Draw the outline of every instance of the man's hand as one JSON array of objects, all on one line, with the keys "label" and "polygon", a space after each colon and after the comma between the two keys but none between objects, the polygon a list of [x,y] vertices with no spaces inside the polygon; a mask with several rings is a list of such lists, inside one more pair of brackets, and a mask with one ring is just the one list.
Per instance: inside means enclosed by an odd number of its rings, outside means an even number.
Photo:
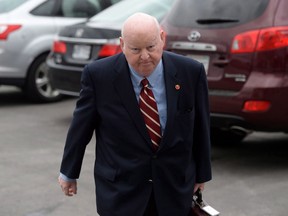
[{"label": "man's hand", "polygon": [[204,189],[204,187],[205,183],[196,183],[194,187],[194,194],[198,189],[199,187],[201,191],[203,191]]},{"label": "man's hand", "polygon": [[76,180],[72,182],[65,181],[60,177],[59,176],[58,181],[60,185],[62,190],[66,196],[74,196],[72,195],[77,194],[77,182]]}]

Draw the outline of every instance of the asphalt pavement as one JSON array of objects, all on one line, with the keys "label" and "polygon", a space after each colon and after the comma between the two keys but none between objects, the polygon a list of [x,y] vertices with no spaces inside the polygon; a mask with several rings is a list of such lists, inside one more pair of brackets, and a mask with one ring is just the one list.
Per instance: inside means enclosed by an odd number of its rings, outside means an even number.
[{"label": "asphalt pavement", "polygon": [[[72,98],[68,98],[60,102],[47,104],[34,104],[27,101],[20,91],[14,88],[0,86],[0,216],[96,216],[96,212],[93,173],[95,139],[88,145],[78,186],[78,195],[71,197],[65,197],[62,193],[57,180],[66,135],[76,100]],[[224,216],[288,216],[288,134],[280,133],[256,133],[250,134],[240,145],[222,146],[212,146],[212,157],[213,180],[207,184],[204,193],[204,199]]]}]

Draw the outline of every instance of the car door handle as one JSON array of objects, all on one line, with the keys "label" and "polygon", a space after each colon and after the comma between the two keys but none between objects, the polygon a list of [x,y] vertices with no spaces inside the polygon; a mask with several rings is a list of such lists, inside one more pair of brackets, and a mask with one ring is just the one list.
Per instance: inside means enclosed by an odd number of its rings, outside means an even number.
[{"label": "car door handle", "polygon": [[229,64],[230,60],[226,59],[218,59],[220,60],[215,60],[213,61],[213,65],[220,67],[224,67]]}]

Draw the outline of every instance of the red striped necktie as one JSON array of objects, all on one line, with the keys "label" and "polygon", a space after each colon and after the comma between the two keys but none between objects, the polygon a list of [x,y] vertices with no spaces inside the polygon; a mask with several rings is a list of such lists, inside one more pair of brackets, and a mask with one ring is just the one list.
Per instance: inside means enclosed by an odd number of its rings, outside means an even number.
[{"label": "red striped necktie", "polygon": [[145,78],[141,81],[142,87],[142,89],[140,93],[139,104],[146,126],[152,142],[152,149],[156,152],[158,148],[161,140],[161,129],[158,111],[156,101],[153,94],[152,90],[148,87],[149,81]]}]

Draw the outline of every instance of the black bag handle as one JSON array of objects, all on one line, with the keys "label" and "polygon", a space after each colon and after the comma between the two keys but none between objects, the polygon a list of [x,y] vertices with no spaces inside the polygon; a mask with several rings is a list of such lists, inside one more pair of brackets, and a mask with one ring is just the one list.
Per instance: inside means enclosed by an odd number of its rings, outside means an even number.
[{"label": "black bag handle", "polygon": [[202,192],[199,187],[198,190],[194,193],[193,198],[192,207],[193,209],[193,204],[194,202],[194,206],[198,206],[199,208],[197,209],[201,209],[202,212],[201,215],[198,211],[198,215],[204,216],[205,215],[213,215],[215,216],[220,214],[219,212],[205,202],[202,197]]},{"label": "black bag handle", "polygon": [[194,192],[193,199],[197,205],[201,206],[200,207],[204,205],[204,202],[202,196],[202,192],[200,188],[199,187],[195,193]]}]

